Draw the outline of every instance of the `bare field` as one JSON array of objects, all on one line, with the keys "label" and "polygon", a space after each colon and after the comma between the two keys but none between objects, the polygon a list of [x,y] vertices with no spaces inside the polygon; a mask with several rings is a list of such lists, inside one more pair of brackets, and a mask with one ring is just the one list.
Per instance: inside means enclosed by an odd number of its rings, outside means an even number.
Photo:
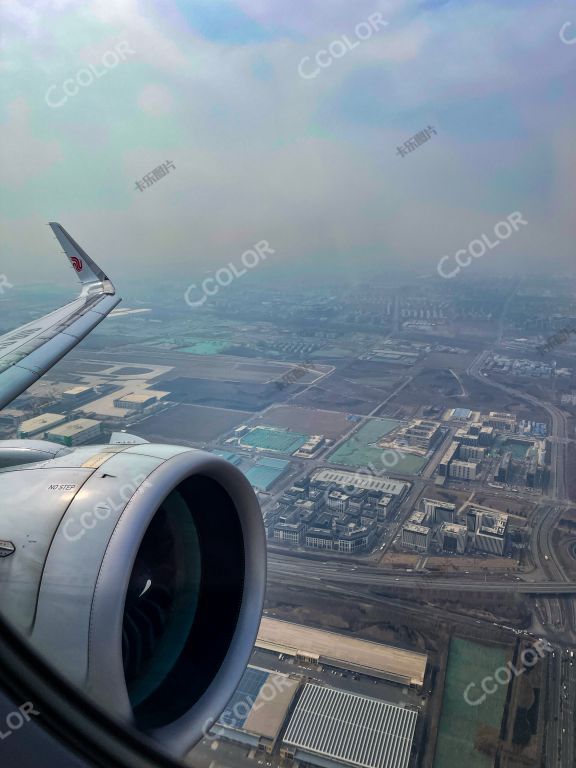
[{"label": "bare field", "polygon": [[[539,503],[538,498],[533,502],[517,498],[511,498],[508,494],[507,496],[487,493],[480,491],[475,493],[473,503],[507,513],[522,519],[529,517]],[[520,521],[518,520],[514,525],[518,525]]]},{"label": "bare field", "polygon": [[180,404],[147,418],[136,425],[134,432],[148,440],[158,442],[174,442],[178,444],[188,444],[194,442],[206,442],[214,440],[220,435],[241,424],[251,417],[251,413],[240,411],[184,404]]},{"label": "bare field", "polygon": [[[415,372],[413,378],[407,386],[402,389],[394,399],[394,403],[420,406],[424,403],[438,404],[440,402],[447,407],[482,407],[486,401],[491,409],[495,409],[498,403],[494,396],[492,388],[485,387],[485,398],[478,401],[478,397],[460,397],[462,391],[458,381],[448,369],[438,370],[424,368],[419,372]],[[459,374],[467,394],[470,395],[470,382],[478,383],[473,380],[468,379],[464,373]]]},{"label": "bare field", "polygon": [[369,413],[389,396],[389,390],[385,387],[366,386],[357,382],[350,381],[338,371],[329,376],[320,381],[318,385],[311,387],[294,398],[294,402],[300,406],[321,409],[342,411],[364,415]]},{"label": "bare field", "polygon": [[426,568],[431,571],[454,572],[471,571],[491,571],[498,570],[503,572],[513,570],[518,567],[518,561],[513,559],[498,557],[491,558],[455,557],[429,556],[426,562]]},{"label": "bare field", "polygon": [[423,628],[410,626],[410,618],[392,606],[381,606],[359,600],[351,601],[312,592],[269,585],[266,597],[266,607],[273,617],[309,626],[336,631],[344,631],[356,637],[426,652],[437,650],[442,647],[441,633],[432,622],[428,623],[424,616],[419,623]]},{"label": "bare field", "polygon": [[388,551],[380,561],[380,565],[388,567],[399,568],[415,568],[418,563],[422,558],[421,554],[416,555],[400,552],[392,552]]},{"label": "bare field", "polygon": [[310,434],[321,434],[330,439],[335,439],[344,434],[354,426],[353,422],[347,420],[344,413],[284,405],[270,407],[265,414],[257,417],[251,424],[285,427],[295,431]]}]

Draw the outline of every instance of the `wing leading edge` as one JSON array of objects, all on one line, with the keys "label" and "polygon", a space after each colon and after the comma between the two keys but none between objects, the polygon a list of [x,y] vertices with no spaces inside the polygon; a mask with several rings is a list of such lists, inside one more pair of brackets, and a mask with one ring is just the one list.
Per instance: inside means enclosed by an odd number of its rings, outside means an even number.
[{"label": "wing leading edge", "polygon": [[0,408],[4,407],[36,381],[104,319],[121,300],[109,278],[75,241],[60,224],[52,222],[50,226],[68,258],[82,286],[80,294],[77,299],[37,320],[22,326],[0,337]]}]

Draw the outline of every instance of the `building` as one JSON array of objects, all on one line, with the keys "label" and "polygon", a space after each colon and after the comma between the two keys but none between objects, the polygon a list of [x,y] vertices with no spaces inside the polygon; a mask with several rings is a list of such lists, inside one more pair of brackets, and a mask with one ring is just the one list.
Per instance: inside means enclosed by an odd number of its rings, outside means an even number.
[{"label": "building", "polygon": [[431,529],[430,527],[412,523],[406,523],[402,529],[402,546],[405,548],[423,552],[429,551],[428,550],[431,539]]},{"label": "building", "polygon": [[466,551],[467,539],[467,527],[463,525],[451,523],[442,523],[438,531],[438,541],[440,546],[443,551],[462,554]]},{"label": "building", "polygon": [[470,409],[462,408],[455,408],[450,411],[449,417],[453,419],[463,420],[467,421],[472,416],[472,412]]},{"label": "building", "polygon": [[505,551],[509,520],[509,516],[504,513],[493,511],[485,511],[472,508],[467,513],[468,528],[470,529],[472,523],[472,519],[475,518],[473,543],[476,550],[482,552],[503,556]]},{"label": "building", "polygon": [[507,483],[509,479],[512,462],[512,452],[508,450],[502,457],[498,465],[494,478],[495,481],[503,483]]},{"label": "building", "polygon": [[293,454],[297,457],[308,458],[315,454],[325,443],[325,437],[322,435],[311,435],[307,441]]},{"label": "building", "polygon": [[20,409],[12,408],[5,408],[0,411],[0,428],[3,427],[17,428],[26,418],[28,412]]},{"label": "building", "polygon": [[210,735],[271,753],[273,751],[296,694],[300,686],[300,681],[288,675],[252,666],[248,666],[231,700],[215,725],[210,731]]},{"label": "building", "polygon": [[337,551],[349,554],[360,550],[367,549],[371,546],[375,537],[375,530],[373,526],[362,525],[358,526],[352,523],[347,526],[345,530],[335,536],[334,547]]},{"label": "building", "polygon": [[120,397],[113,400],[113,405],[118,408],[137,411],[142,410],[151,405],[157,402],[158,398],[156,394],[152,394],[148,392],[144,391],[139,393],[134,392],[125,394]]},{"label": "building", "polygon": [[451,462],[449,470],[449,475],[451,478],[467,480],[475,480],[478,472],[478,466],[476,463],[465,461],[455,460]]},{"label": "building", "polygon": [[81,444],[100,435],[101,433],[101,422],[93,419],[78,419],[66,423],[51,429],[45,435],[47,440],[69,446],[73,446]]},{"label": "building", "polygon": [[292,508],[303,514],[313,513],[318,511],[320,505],[318,499],[297,499]]},{"label": "building", "polygon": [[336,490],[329,492],[328,499],[328,508],[339,513],[345,513],[348,508],[350,498],[348,494]]},{"label": "building", "polygon": [[479,445],[479,435],[473,433],[469,430],[461,428],[457,430],[454,436],[455,440],[460,443],[461,446],[466,445],[471,446],[475,446]]},{"label": "building", "polygon": [[427,663],[427,655],[350,636],[270,618],[263,616],[255,646],[305,662],[312,662],[350,671],[419,689],[423,686]]},{"label": "building", "polygon": [[491,411],[487,417],[484,417],[483,422],[484,425],[493,427],[498,430],[503,431],[515,431],[517,422],[516,417],[512,414],[504,412],[495,412]]},{"label": "building", "polygon": [[420,525],[425,525],[428,518],[428,515],[426,511],[414,510],[406,522],[411,524]]},{"label": "building", "polygon": [[480,437],[475,430],[473,431],[470,427],[467,429],[457,429],[454,435],[454,440],[462,445],[479,445]]},{"label": "building", "polygon": [[372,474],[366,474],[345,470],[322,468],[313,473],[312,480],[313,483],[332,483],[343,488],[361,488],[387,494],[393,497],[399,501],[406,495],[411,486],[409,482],[393,480],[387,477],[383,477]]},{"label": "building", "polygon": [[367,499],[367,493],[365,489],[355,489],[348,495],[350,496],[349,509],[350,513],[361,513],[363,509]]},{"label": "building", "polygon": [[304,765],[317,766],[321,768],[340,768],[344,766],[368,768],[408,768],[418,713],[412,708],[392,704],[363,695],[319,685],[309,682],[304,688],[282,739],[281,755]]},{"label": "building", "polygon": [[494,428],[490,426],[483,426],[479,433],[479,445],[486,447],[490,446],[494,442],[495,432]]},{"label": "building", "polygon": [[317,549],[330,550],[334,550],[334,536],[332,531],[321,527],[311,527],[306,531],[305,542],[306,547]]},{"label": "building", "polygon": [[94,387],[81,385],[77,385],[66,390],[62,393],[62,403],[71,407],[77,406],[87,401],[93,397],[96,397],[96,393]]},{"label": "building", "polygon": [[462,444],[460,447],[460,458],[465,461],[470,461],[478,463],[484,460],[485,454],[485,448],[476,445],[474,446],[467,444]]},{"label": "building", "polygon": [[289,523],[281,518],[273,527],[273,531],[272,538],[277,541],[286,542],[299,545],[302,541],[305,530],[303,522]]},{"label": "building", "polygon": [[51,413],[45,413],[21,422],[16,434],[21,439],[34,437],[40,439],[45,436],[46,431],[65,423],[67,417],[61,414]]},{"label": "building", "polygon": [[438,474],[443,477],[448,477],[451,464],[458,456],[460,445],[457,441],[453,441],[442,457],[438,465]]},{"label": "building", "polygon": [[420,419],[414,421],[400,433],[399,437],[406,441],[409,446],[418,447],[427,451],[434,445],[440,433],[440,424],[435,421]]},{"label": "building", "polygon": [[437,500],[425,498],[421,501],[426,517],[430,519],[433,524],[440,524],[444,522],[453,523],[455,520],[456,508],[455,504]]}]

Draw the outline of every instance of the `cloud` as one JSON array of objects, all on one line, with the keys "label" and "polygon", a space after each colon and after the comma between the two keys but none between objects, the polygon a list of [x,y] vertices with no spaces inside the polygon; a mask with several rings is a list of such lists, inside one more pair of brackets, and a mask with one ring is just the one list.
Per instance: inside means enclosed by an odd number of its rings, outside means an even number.
[{"label": "cloud", "polygon": [[[5,46],[7,108],[2,151],[7,253],[23,246],[12,223],[61,219],[79,239],[121,247],[123,267],[154,271],[160,262],[180,270],[213,267],[262,237],[278,244],[278,259],[300,264],[335,262],[384,266],[394,263],[433,268],[442,252],[469,241],[511,211],[522,210],[532,223],[529,239],[510,242],[509,258],[517,264],[537,263],[543,251],[556,264],[570,264],[573,227],[569,210],[575,152],[571,140],[576,114],[572,84],[576,47],[562,45],[557,36],[567,11],[539,3],[385,2],[242,0],[232,3],[192,0],[193,12],[183,13],[181,3],[145,3],[134,0],[11,4]],[[43,96],[47,86],[98,60],[111,45],[125,39],[136,54],[57,111],[47,109]],[[379,11],[391,24],[307,81],[298,75],[298,63],[343,34],[352,34],[356,23]],[[134,191],[134,181],[169,158],[177,169],[144,193]],[[395,148],[430,123],[438,129],[436,137],[405,158],[398,157]],[[32,262],[36,239],[26,245]],[[38,254],[38,270],[49,272]]]}]

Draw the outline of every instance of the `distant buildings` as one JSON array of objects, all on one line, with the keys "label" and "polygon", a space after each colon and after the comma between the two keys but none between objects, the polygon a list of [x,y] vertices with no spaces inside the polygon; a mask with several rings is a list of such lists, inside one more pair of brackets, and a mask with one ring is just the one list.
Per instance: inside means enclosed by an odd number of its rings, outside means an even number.
[{"label": "distant buildings", "polygon": [[344,470],[320,469],[284,491],[275,507],[265,511],[265,525],[269,539],[307,548],[349,553],[370,550],[376,541],[378,524],[393,517],[410,487],[410,483]]},{"label": "distant buildings", "polygon": [[[543,438],[534,440],[530,436],[545,435],[547,431],[546,424],[522,420],[518,424],[516,415],[506,412],[490,411],[488,415],[484,415],[464,409],[452,409],[447,418],[461,417],[459,422],[464,425],[456,429],[453,441],[445,452],[437,466],[438,483],[451,477],[455,480],[474,481],[480,478],[484,463],[496,454],[497,462],[491,463],[492,479],[499,483],[506,484],[519,481],[532,488],[543,488],[549,479],[549,471],[546,465],[546,446]],[[525,457],[521,457],[521,447],[525,447]],[[466,421],[465,416],[473,417],[474,421]]]},{"label": "distant buildings", "polygon": [[412,513],[402,528],[401,539],[402,548],[408,551],[429,552],[435,547],[442,552],[461,554],[470,551],[501,555],[505,553],[508,540],[508,515],[486,508],[470,507],[464,519],[458,521],[455,505],[439,500],[425,498],[420,501],[422,509]]}]

